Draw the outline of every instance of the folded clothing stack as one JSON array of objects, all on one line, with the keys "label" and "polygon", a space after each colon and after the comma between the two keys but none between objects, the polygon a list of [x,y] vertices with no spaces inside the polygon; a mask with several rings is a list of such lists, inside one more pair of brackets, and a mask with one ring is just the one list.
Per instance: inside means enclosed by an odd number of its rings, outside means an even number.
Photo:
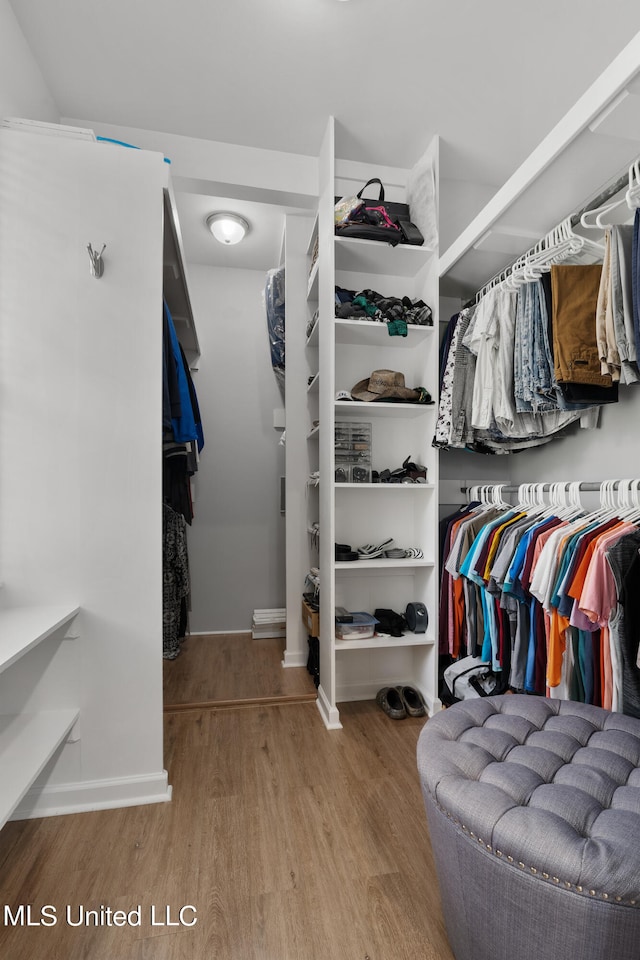
[{"label": "folded clothing stack", "polygon": [[421,299],[412,300],[407,296],[401,297],[385,297],[376,291],[367,289],[357,292],[336,287],[336,309],[335,314],[338,319],[357,319],[378,321],[388,323],[390,335],[407,336],[407,324],[426,326],[433,326],[432,309]]}]

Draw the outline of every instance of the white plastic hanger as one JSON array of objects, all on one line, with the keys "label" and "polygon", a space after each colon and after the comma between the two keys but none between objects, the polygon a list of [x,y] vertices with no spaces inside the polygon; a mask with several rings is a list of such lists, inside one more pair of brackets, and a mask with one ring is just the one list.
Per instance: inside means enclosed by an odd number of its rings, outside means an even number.
[{"label": "white plastic hanger", "polygon": [[[603,231],[608,224],[603,223],[603,217],[615,209],[627,202],[627,193],[622,198],[614,201],[610,201],[599,207],[592,210],[585,211],[581,216],[580,222],[582,227],[586,229]],[[589,221],[591,217],[595,217],[593,222]]]},{"label": "white plastic hanger", "polygon": [[640,520],[640,480],[635,479],[630,482],[630,491],[629,491],[632,510],[627,519],[630,522],[637,524]]},{"label": "white plastic hanger", "polygon": [[626,201],[629,209],[634,210],[640,206],[640,159],[633,163],[629,169],[629,187],[625,196]]},{"label": "white plastic hanger", "polygon": [[619,482],[618,480],[606,480],[601,483],[600,494],[601,510],[596,511],[595,519],[599,520],[600,522],[612,519],[618,515],[617,504],[615,501],[615,491]]},{"label": "white plastic hanger", "polygon": [[617,496],[618,511],[618,516],[622,519],[628,522],[637,523],[640,518],[640,503],[638,497],[638,492],[640,485],[640,480],[630,479],[618,481]]},{"label": "white plastic hanger", "polygon": [[506,484],[494,484],[491,489],[491,493],[493,505],[500,509],[512,509],[510,505],[505,501],[502,495]]},{"label": "white plastic hanger", "polygon": [[604,245],[576,234],[571,225],[571,219],[568,218],[558,225],[531,249],[514,263],[507,278],[504,282],[508,289],[515,290],[520,284],[536,281],[555,264],[559,264],[570,258],[576,258],[585,253],[600,259],[604,253]]},{"label": "white plastic hanger", "polygon": [[[571,218],[568,218],[563,225],[563,229],[569,242],[573,249],[572,255],[580,254],[584,252],[593,253],[600,258],[604,253],[604,244],[595,241],[575,233],[571,224]],[[604,229],[604,225],[600,228]]]}]

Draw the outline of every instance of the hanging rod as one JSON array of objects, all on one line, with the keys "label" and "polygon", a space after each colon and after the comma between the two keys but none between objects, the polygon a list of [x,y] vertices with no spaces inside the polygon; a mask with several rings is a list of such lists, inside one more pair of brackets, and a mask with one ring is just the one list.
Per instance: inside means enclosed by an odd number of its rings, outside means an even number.
[{"label": "hanging rod", "polygon": [[[601,206],[629,185],[629,175],[627,169],[627,173],[623,174],[596,196],[578,212],[570,216],[570,223],[572,227],[579,225],[582,216],[590,210],[595,209]],[[526,252],[515,257],[510,263],[495,274],[480,287],[480,290],[489,285],[502,274],[507,272],[520,260],[535,248],[531,247]],[[468,309],[476,303],[477,293],[463,305],[462,309]]]},{"label": "hanging rod", "polygon": [[584,214],[601,206],[624,189],[629,188],[629,175],[628,171],[611,184],[595,197],[579,211],[571,216],[570,221],[572,227],[580,224],[581,218]]},{"label": "hanging rod", "polygon": [[[486,484],[474,484],[471,486],[462,486],[460,489],[462,493],[467,493],[473,488],[480,489],[484,487],[490,488],[495,487],[499,487],[501,492],[508,493],[519,492],[521,487],[525,484],[504,484],[487,482]],[[602,484],[608,482],[612,484],[614,489],[618,487],[620,480],[615,480],[611,481],[587,482],[579,481],[579,491],[598,492],[601,490]],[[536,484],[537,487],[551,489],[552,483],[550,482]],[[575,481],[566,481],[567,484],[577,482]]]}]

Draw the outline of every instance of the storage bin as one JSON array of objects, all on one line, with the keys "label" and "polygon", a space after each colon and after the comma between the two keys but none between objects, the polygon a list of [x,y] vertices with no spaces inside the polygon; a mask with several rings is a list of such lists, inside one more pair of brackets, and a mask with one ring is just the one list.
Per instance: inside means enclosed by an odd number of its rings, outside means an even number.
[{"label": "storage bin", "polygon": [[336,638],[340,640],[363,640],[373,637],[375,633],[375,627],[378,622],[375,617],[363,612],[356,612],[351,614],[353,617],[353,623],[340,623],[336,622]]}]

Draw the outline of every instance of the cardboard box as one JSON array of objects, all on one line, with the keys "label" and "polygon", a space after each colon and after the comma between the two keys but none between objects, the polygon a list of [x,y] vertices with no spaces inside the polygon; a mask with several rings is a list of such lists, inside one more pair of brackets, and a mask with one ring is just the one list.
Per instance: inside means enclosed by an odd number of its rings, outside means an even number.
[{"label": "cardboard box", "polygon": [[315,637],[319,637],[319,612],[312,609],[303,598],[302,603],[302,621],[309,635]]}]

